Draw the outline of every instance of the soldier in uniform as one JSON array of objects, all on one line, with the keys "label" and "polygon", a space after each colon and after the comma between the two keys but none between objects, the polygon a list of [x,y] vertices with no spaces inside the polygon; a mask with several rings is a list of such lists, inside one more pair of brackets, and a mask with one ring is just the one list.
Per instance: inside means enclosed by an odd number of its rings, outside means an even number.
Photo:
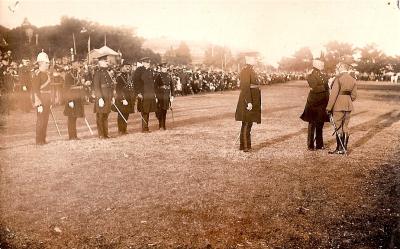
[{"label": "soldier in uniform", "polygon": [[83,119],[84,115],[84,103],[83,105],[84,91],[83,86],[79,85],[79,83],[75,81],[70,68],[68,66],[64,69],[66,70],[65,74],[64,87],[64,94],[63,94],[65,102],[64,115],[68,117],[68,132],[70,140],[78,140],[77,134],[76,123],[78,117]]},{"label": "soldier in uniform", "polygon": [[36,145],[42,145],[46,144],[46,137],[48,121],[50,113],[51,98],[50,77],[48,71],[50,62],[47,54],[42,51],[37,57],[37,62],[39,66],[39,69],[35,71],[32,82],[32,89],[34,97],[34,106],[36,107],[37,111],[36,136]]},{"label": "soldier in uniform", "polygon": [[96,121],[98,132],[99,139],[100,138],[106,139],[109,138],[108,131],[108,117],[111,110],[111,106],[114,102],[113,93],[114,95],[114,84],[112,79],[108,71],[108,66],[107,55],[102,55],[104,56],[99,57],[99,69],[94,73],[93,80],[93,84],[95,97],[94,108],[94,113],[96,113]]},{"label": "soldier in uniform", "polygon": [[[337,70],[338,74],[333,82],[328,104],[326,108],[328,115],[332,115],[334,122],[336,126],[336,137],[337,145],[334,151],[328,152],[331,154],[343,154],[347,151],[347,147],[349,140],[349,129],[348,127],[353,106],[352,102],[356,99],[357,95],[357,91],[356,80],[349,74],[350,64],[349,59],[347,59],[337,65]],[[341,141],[343,143],[344,149],[342,146]]]},{"label": "soldier in uniform", "polygon": [[324,62],[319,59],[314,59],[312,72],[307,77],[307,81],[311,89],[308,95],[307,102],[303,113],[300,118],[304,121],[308,123],[308,128],[307,145],[309,150],[320,149],[324,149],[323,136],[323,130],[324,122],[329,122],[329,118],[326,113],[326,108],[329,98],[329,94],[328,77],[321,72],[324,67]]},{"label": "soldier in uniform", "polygon": [[157,105],[157,110],[156,115],[159,121],[159,129],[166,130],[166,121],[167,111],[172,103],[175,95],[174,90],[174,85],[171,77],[167,71],[168,70],[166,62],[159,65],[161,68],[161,72],[157,76],[155,81],[156,85],[156,96],[158,100]]},{"label": "soldier in uniform", "polygon": [[155,92],[155,83],[152,71],[150,67],[150,58],[146,57],[141,59],[142,66],[137,68],[135,72],[134,77],[135,91],[137,92],[138,102],[137,107],[139,112],[141,112],[142,120],[142,132],[145,133],[149,132],[148,121],[149,123],[149,112],[157,112],[157,100]]},{"label": "soldier in uniform", "polygon": [[245,56],[246,65],[242,70],[240,74],[240,93],[235,115],[235,121],[241,121],[242,123],[240,135],[240,149],[248,153],[251,149],[251,130],[253,122],[260,124],[261,122],[261,93],[259,88],[256,74],[252,66],[255,64],[255,58]]},{"label": "soldier in uniform", "polygon": [[118,122],[118,131],[120,135],[127,134],[127,123],[124,121],[129,119],[129,114],[134,113],[134,109],[136,97],[134,91],[134,85],[132,79],[132,75],[130,69],[130,65],[125,59],[123,65],[121,69],[121,73],[117,76],[116,81],[117,82],[116,87],[116,100],[115,104],[123,115],[123,117],[119,114],[115,107],[111,108],[118,113],[117,124]]},{"label": "soldier in uniform", "polygon": [[31,96],[32,81],[31,68],[29,64],[29,60],[25,59],[22,59],[22,65],[19,69],[18,76],[19,74],[19,81],[21,88],[21,99],[20,106],[23,111],[28,112],[32,109]]}]

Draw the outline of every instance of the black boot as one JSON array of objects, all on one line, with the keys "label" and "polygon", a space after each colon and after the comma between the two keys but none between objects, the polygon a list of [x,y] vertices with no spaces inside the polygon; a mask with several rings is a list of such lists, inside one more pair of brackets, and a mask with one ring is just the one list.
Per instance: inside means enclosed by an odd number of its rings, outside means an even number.
[{"label": "black boot", "polygon": [[345,136],[344,141],[344,146],[347,152],[348,147],[349,135],[350,134],[344,134],[344,138]]},{"label": "black boot", "polygon": [[314,145],[315,125],[313,123],[309,123],[308,126],[307,144],[308,151],[309,150],[313,150],[315,149]]},{"label": "black boot", "polygon": [[336,134],[336,141],[337,145],[335,150],[334,151],[330,151],[327,153],[332,154],[338,154],[338,152],[342,150],[340,141],[339,136],[340,135]]}]

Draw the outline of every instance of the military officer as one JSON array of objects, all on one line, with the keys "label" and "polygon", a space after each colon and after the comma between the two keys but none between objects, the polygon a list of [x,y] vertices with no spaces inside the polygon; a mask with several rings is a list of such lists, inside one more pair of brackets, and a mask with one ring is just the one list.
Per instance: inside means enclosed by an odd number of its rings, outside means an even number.
[{"label": "military officer", "polygon": [[353,110],[353,104],[352,102],[356,100],[357,94],[357,89],[356,80],[351,76],[349,72],[350,68],[350,63],[347,59],[337,65],[337,70],[338,74],[333,82],[328,104],[326,108],[327,113],[333,117],[333,120],[336,126],[336,137],[337,145],[334,151],[328,152],[331,154],[343,154],[347,151],[347,147],[349,140],[349,129],[348,127],[350,119],[351,113]]},{"label": "military officer", "polygon": [[98,132],[99,138],[105,139],[109,138],[108,131],[108,117],[111,110],[111,106],[114,102],[114,97],[113,97],[115,85],[108,71],[108,66],[107,55],[103,55],[98,58],[99,69],[94,73],[93,80],[93,84],[95,96],[94,111],[96,114],[96,121]]},{"label": "military officer", "polygon": [[149,113],[157,111],[157,100],[155,92],[155,83],[152,71],[150,67],[150,58],[146,57],[140,60],[143,66],[137,68],[135,72],[134,77],[135,91],[137,92],[138,102],[137,107],[139,112],[141,112],[142,120],[142,132],[146,133],[150,132],[148,124],[149,120]]},{"label": "military officer", "polygon": [[124,121],[129,119],[129,114],[134,113],[135,99],[136,99],[134,91],[134,86],[130,67],[131,65],[124,59],[123,65],[121,69],[121,73],[117,76],[116,81],[117,82],[116,87],[116,97],[115,104],[123,115],[119,114],[115,107],[111,108],[118,113],[117,124],[118,122],[118,131],[120,135],[127,134],[127,123]]},{"label": "military officer", "polygon": [[324,62],[319,59],[314,59],[312,72],[307,76],[307,81],[311,89],[308,95],[307,102],[303,113],[300,118],[304,121],[308,122],[308,128],[307,145],[309,150],[320,149],[324,149],[323,136],[323,130],[324,122],[329,122],[329,118],[326,112],[326,108],[329,98],[329,94],[328,77],[321,72],[324,67]]},{"label": "military officer", "polygon": [[78,140],[77,134],[76,123],[78,117],[83,119],[84,115],[84,91],[83,86],[78,83],[80,82],[76,82],[72,74],[71,68],[67,66],[65,68],[64,92],[64,98],[65,102],[64,115],[68,117],[68,132],[70,140]]},{"label": "military officer", "polygon": [[19,74],[19,81],[21,88],[21,99],[20,106],[23,111],[28,112],[32,109],[31,95],[32,81],[30,62],[28,59],[22,59],[22,65],[19,69],[18,76]]},{"label": "military officer", "polygon": [[259,124],[261,123],[261,94],[258,83],[257,77],[253,67],[256,61],[254,57],[247,57],[246,55],[245,60],[246,65],[242,70],[240,74],[240,93],[235,115],[235,121],[241,121],[242,123],[240,135],[240,149],[248,153],[251,149],[251,129],[254,121]]},{"label": "military officer", "polygon": [[50,62],[47,54],[42,51],[37,57],[37,61],[39,68],[35,72],[32,81],[32,90],[34,98],[34,105],[37,111],[36,136],[36,145],[42,145],[46,144],[46,137],[48,121],[50,113],[51,98],[50,77],[48,71]]},{"label": "military officer", "polygon": [[161,71],[156,77],[155,84],[156,82],[156,96],[158,100],[157,105],[157,110],[156,115],[159,121],[159,129],[166,130],[166,121],[167,111],[170,107],[174,99],[175,94],[174,91],[174,85],[171,77],[167,71],[167,63],[163,63],[159,65],[161,67]]}]

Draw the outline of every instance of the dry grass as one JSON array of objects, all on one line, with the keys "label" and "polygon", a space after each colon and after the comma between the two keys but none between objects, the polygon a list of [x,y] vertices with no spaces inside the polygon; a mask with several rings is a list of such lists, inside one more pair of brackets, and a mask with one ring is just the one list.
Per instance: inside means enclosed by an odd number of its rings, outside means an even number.
[{"label": "dry grass", "polygon": [[[356,111],[351,121],[350,155],[346,157],[330,156],[326,151],[312,152],[306,151],[306,125],[299,118],[308,94],[303,82],[295,82],[267,87],[262,90],[264,109],[262,124],[253,126],[253,152],[248,154],[239,151],[234,143],[241,124],[233,120],[238,92],[230,92],[177,98],[174,111],[175,119],[173,130],[157,131],[154,117],[150,120],[152,133],[148,134],[139,133],[139,115],[135,113],[129,121],[129,135],[117,137],[116,128],[116,113],[111,114],[110,130],[115,139],[99,140],[90,135],[82,120],[78,121],[78,135],[84,139],[77,141],[66,141],[66,120],[62,115],[62,108],[57,108],[55,113],[65,137],[59,138],[53,124],[49,122],[48,145],[37,148],[34,144],[34,114],[12,113],[1,133],[0,210],[0,248],[380,248],[386,248],[399,242],[394,231],[400,215],[400,182],[399,147],[400,115],[398,97],[391,91],[361,90],[359,100],[355,103]],[[325,143],[332,148],[334,141],[330,135],[332,128],[327,124],[325,128]],[[89,122],[95,125],[92,105],[86,107]]]}]

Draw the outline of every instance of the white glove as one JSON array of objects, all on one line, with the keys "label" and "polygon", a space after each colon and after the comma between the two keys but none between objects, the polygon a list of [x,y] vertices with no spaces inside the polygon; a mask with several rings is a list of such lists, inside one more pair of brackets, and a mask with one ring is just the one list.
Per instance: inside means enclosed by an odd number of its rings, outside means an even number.
[{"label": "white glove", "polygon": [[138,98],[143,99],[142,93],[141,95],[140,92],[137,96]]},{"label": "white glove", "polygon": [[43,111],[43,106],[41,105],[40,104],[37,108],[38,113],[42,113]]},{"label": "white glove", "polygon": [[158,99],[156,97],[155,99],[156,103],[158,103]]},{"label": "white glove", "polygon": [[248,103],[247,106],[246,110],[247,109],[249,111],[251,111],[253,106],[252,107],[252,103]]},{"label": "white glove", "polygon": [[171,104],[174,100],[174,96],[171,96],[170,99]]},{"label": "white glove", "polygon": [[115,98],[113,97],[111,101],[112,104],[115,104]]},{"label": "white glove", "polygon": [[123,105],[126,106],[128,105],[128,101],[125,99],[123,99],[122,102]]},{"label": "white glove", "polygon": [[27,91],[27,87],[24,85],[22,88],[23,91]]},{"label": "white glove", "polygon": [[73,101],[69,101],[68,104],[68,105],[70,108],[74,108],[74,102]]},{"label": "white glove", "polygon": [[103,98],[101,98],[98,100],[98,104],[100,108],[104,107],[105,102],[104,102]]}]

